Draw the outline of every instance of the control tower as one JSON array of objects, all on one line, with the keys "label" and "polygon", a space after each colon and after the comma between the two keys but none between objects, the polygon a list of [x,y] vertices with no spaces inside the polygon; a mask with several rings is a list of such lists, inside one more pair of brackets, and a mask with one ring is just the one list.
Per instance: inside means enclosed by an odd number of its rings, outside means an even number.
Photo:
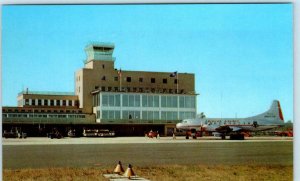
[{"label": "control tower", "polygon": [[87,58],[84,63],[86,64],[87,63],[93,60],[97,61],[114,61],[115,59],[115,57],[112,57],[113,52],[115,47],[114,44],[110,43],[104,43],[100,42],[102,43],[93,43],[85,47],[85,53],[86,51]]}]

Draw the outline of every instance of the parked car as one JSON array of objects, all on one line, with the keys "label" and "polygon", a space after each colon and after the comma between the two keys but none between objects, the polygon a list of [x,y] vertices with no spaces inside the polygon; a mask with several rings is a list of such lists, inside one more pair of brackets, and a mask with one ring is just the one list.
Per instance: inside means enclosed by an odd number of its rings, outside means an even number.
[{"label": "parked car", "polygon": [[15,128],[16,129],[12,129],[8,132],[9,131],[4,130],[3,135],[4,138],[25,138],[23,139],[27,138],[27,133],[22,133],[24,132],[19,131],[19,129]]},{"label": "parked car", "polygon": [[51,131],[53,132],[48,133],[47,136],[49,138],[54,139],[52,138],[57,138],[58,139],[63,138],[62,134],[56,129],[55,128]]}]

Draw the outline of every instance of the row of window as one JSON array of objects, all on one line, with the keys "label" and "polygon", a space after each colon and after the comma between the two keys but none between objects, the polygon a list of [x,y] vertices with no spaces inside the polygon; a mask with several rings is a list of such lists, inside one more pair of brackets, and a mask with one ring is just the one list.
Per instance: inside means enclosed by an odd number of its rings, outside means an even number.
[{"label": "row of window", "polygon": [[140,92],[145,93],[149,92],[154,93],[171,93],[169,94],[177,93],[182,94],[184,93],[184,89],[176,90],[178,89],[169,89],[149,88],[127,87],[122,87],[120,91],[120,87],[107,87],[103,86],[101,87],[97,86],[93,87],[97,90],[98,89],[102,91],[112,92]]},{"label": "row of window", "polygon": [[[169,96],[147,95],[133,95],[123,94],[122,97],[122,106],[125,107],[155,107],[159,108],[159,103],[161,103],[161,107],[168,108],[177,108],[178,106],[178,96]],[[119,94],[113,94],[109,95],[102,95],[102,106],[107,107],[120,107],[121,103],[120,101],[121,99],[121,95]],[[195,97],[189,96],[180,96],[179,99],[179,107],[182,108],[195,108]],[[94,106],[100,106],[101,104],[100,94],[96,94],[95,96],[94,94]],[[142,97],[142,101],[141,103],[141,99]]]},{"label": "row of window", "polygon": [[1,115],[5,118],[18,118],[16,117],[21,118],[85,118],[85,115],[83,114],[77,115],[79,114],[30,114],[18,113],[20,114],[12,113],[5,113]]},{"label": "row of window", "polygon": [[[23,104],[21,105],[38,106],[73,106],[73,103],[74,105],[78,107],[79,106],[79,102],[78,100],[62,100],[46,99],[23,99]],[[75,101],[73,102],[75,103],[72,102]]]},{"label": "row of window", "polygon": [[[124,79],[126,82],[130,82],[128,83],[132,82],[133,78],[132,80],[132,77],[127,77]],[[161,82],[161,83],[166,84],[168,83],[168,79],[167,78],[163,78]],[[150,78],[149,81],[150,79],[150,83],[156,83],[156,78]],[[142,83],[143,81],[144,83],[144,78],[140,77],[139,76],[138,82]],[[116,76],[114,77],[114,81],[119,81],[120,77]],[[106,81],[107,79],[107,77],[106,76],[102,76],[101,79],[101,80]],[[175,78],[174,80],[174,84],[175,84],[179,83],[178,79]]]},{"label": "row of window", "polygon": [[11,113],[10,112],[21,113],[25,113],[26,112],[31,113],[35,112],[33,113],[82,113],[82,110],[42,110],[34,109],[32,110],[28,109],[30,110],[20,109],[22,110],[18,109],[3,109],[3,112],[7,112]]},{"label": "row of window", "polygon": [[[111,110],[103,110],[102,112],[102,119],[130,119],[139,120],[139,119],[146,120],[173,120],[195,118],[195,113],[193,112],[179,112],[179,119],[178,117],[178,113],[174,111],[162,111],[161,114],[161,119],[159,116],[159,111],[138,111],[126,110],[122,111],[122,118],[121,117],[121,111]],[[100,111],[97,111],[97,117],[98,119],[101,117],[100,115]]]}]

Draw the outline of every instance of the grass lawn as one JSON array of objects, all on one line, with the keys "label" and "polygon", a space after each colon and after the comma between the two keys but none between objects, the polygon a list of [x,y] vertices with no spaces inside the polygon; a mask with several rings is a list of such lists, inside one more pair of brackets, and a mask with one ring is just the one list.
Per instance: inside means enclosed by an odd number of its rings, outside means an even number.
[{"label": "grass lawn", "polygon": [[[203,165],[163,165],[165,166],[141,167],[132,167],[136,174],[144,178],[154,181],[169,181],[180,180],[184,181],[199,180],[222,180],[222,181],[226,180],[230,181],[234,180],[245,181],[252,180],[289,181],[293,180],[293,166],[286,166],[277,165],[273,166],[263,165],[244,165],[240,166],[220,165],[211,166]],[[111,170],[94,168],[56,168],[34,169],[3,169],[3,181],[36,180],[52,181],[61,180],[65,181],[70,180],[78,181],[83,180],[91,180],[96,181],[107,180],[102,175],[102,174],[111,172]]]}]

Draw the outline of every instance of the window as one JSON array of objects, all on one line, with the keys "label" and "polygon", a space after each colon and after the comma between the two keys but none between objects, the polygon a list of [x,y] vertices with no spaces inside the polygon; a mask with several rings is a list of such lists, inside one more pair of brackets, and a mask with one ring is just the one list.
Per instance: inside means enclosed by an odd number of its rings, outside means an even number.
[{"label": "window", "polygon": [[143,88],[139,88],[139,92],[143,92]]},{"label": "window", "polygon": [[108,118],[109,114],[108,116],[109,112],[107,111],[102,111],[102,119],[108,119]]},{"label": "window", "polygon": [[119,80],[118,77],[114,77],[114,81],[118,81]]},{"label": "window", "polygon": [[129,95],[129,107],[134,107],[134,95]]},{"label": "window", "polygon": [[142,106],[145,107],[159,107],[159,96],[154,96],[150,95],[146,96],[148,95],[143,95],[142,98]]},{"label": "window", "polygon": [[96,115],[97,119],[101,118],[100,117],[100,111],[98,109]]},{"label": "window", "polygon": [[159,112],[157,111],[142,111],[142,119],[147,120],[158,120],[159,118]]},{"label": "window", "polygon": [[103,70],[105,67],[105,65],[103,63],[102,66]]},{"label": "window", "polygon": [[54,106],[54,100],[50,100],[50,106]]},{"label": "window", "polygon": [[105,91],[105,87],[103,87],[105,86],[101,87],[101,91]]},{"label": "window", "polygon": [[167,84],[167,79],[165,79],[167,78],[163,79],[163,83],[166,84]]},{"label": "window", "polygon": [[108,87],[108,91],[111,91],[112,89],[112,87]]},{"label": "window", "polygon": [[134,103],[135,101],[134,105],[135,107],[139,107],[140,105],[140,96],[139,95],[135,95],[135,98]]},{"label": "window", "polygon": [[195,108],[195,97],[189,96],[182,96],[184,97],[180,97],[179,102],[179,106],[182,108]]},{"label": "window", "polygon": [[122,96],[123,98],[123,106],[128,106],[128,95],[124,95]]},{"label": "window", "polygon": [[109,94],[108,99],[109,106],[114,106],[114,104],[115,98],[114,100],[115,96],[114,95],[110,95]]},{"label": "window", "polygon": [[168,107],[173,108],[177,107],[177,97],[175,96],[162,96],[161,99],[161,106],[164,107]]},{"label": "window", "polygon": [[103,95],[102,98],[102,106],[108,106],[108,95]]},{"label": "window", "polygon": [[176,78],[174,81],[174,84],[178,84],[178,80]]},{"label": "window", "polygon": [[124,95],[122,96],[123,98],[123,106],[128,107],[140,107],[140,96],[138,95]]},{"label": "window", "polygon": [[106,79],[106,77],[104,76],[100,79],[105,81]]},{"label": "window", "polygon": [[122,118],[125,119],[140,119],[140,111],[128,111],[126,110],[121,113],[123,113]]},{"label": "window", "polygon": [[78,107],[79,107],[79,101],[77,99],[75,102],[75,106]]},{"label": "window", "polygon": [[139,82],[143,82],[143,78],[140,77],[139,80]]},{"label": "window", "polygon": [[35,99],[32,99],[32,104],[34,107],[35,103]]},{"label": "window", "polygon": [[155,78],[151,78],[151,83],[155,83]]},{"label": "window", "polygon": [[29,105],[29,99],[25,99],[25,105]]},{"label": "window", "polygon": [[115,106],[120,106],[120,95],[118,94],[119,95],[115,95]]},{"label": "window", "polygon": [[44,105],[47,106],[48,106],[48,100],[44,100]]},{"label": "window", "polygon": [[56,100],[56,106],[60,106],[60,100]]},{"label": "window", "polygon": [[66,100],[63,100],[63,106],[66,106]]},{"label": "window", "polygon": [[117,93],[118,90],[118,87],[114,87],[114,89]]},{"label": "window", "polygon": [[69,100],[69,106],[72,106],[72,100]]},{"label": "window", "polygon": [[98,89],[99,87],[100,86],[95,86],[95,89]]},{"label": "window", "polygon": [[127,77],[126,80],[127,82],[131,82],[131,77]]}]

